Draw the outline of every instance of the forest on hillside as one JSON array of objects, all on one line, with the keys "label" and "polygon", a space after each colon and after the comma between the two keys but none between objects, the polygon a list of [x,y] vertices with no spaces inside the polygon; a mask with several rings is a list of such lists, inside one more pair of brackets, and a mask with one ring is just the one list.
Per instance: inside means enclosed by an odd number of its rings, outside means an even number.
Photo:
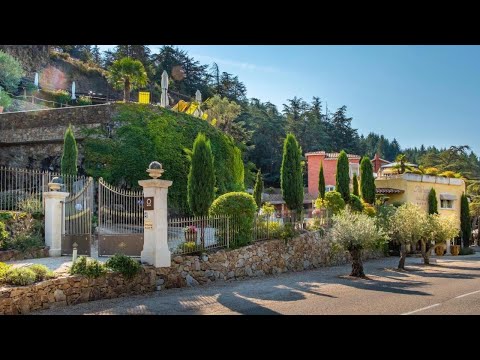
[{"label": "forest on hillside", "polygon": [[345,104],[332,112],[327,111],[320,97],[314,96],[309,100],[296,97],[286,100],[281,109],[269,102],[263,102],[259,99],[247,97],[247,88],[236,75],[221,70],[218,64],[201,64],[185,51],[173,46],[164,45],[154,54],[147,45],[119,45],[110,51],[100,52],[98,45],[51,45],[54,50],[67,53],[72,57],[107,70],[115,60],[128,57],[138,60],[144,65],[148,78],[147,89],[155,96],[159,96],[161,75],[164,70],[170,75],[169,90],[191,97],[199,89],[205,99],[218,95],[224,101],[225,114],[216,126],[232,137],[236,143],[243,151],[244,161],[246,165],[245,179],[247,188],[252,186],[255,169],[261,169],[266,185],[278,187],[282,154],[282,145],[287,133],[291,132],[295,135],[302,148],[303,153],[320,150],[331,151],[347,150],[347,152],[372,157],[377,153],[386,160],[393,161],[401,153],[405,154],[408,161],[427,167],[434,167],[441,171],[451,171],[458,172],[468,179],[480,179],[480,159],[466,144],[446,148],[426,147],[402,148],[397,139],[388,139],[379,133],[359,134],[357,129],[352,127],[352,118]]}]

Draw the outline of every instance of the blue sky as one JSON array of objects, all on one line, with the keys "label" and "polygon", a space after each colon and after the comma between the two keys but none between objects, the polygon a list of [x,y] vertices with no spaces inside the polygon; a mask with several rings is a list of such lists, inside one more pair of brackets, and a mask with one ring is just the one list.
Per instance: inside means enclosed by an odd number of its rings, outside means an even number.
[{"label": "blue sky", "polygon": [[[480,125],[478,118],[480,99],[480,46],[289,46],[257,45],[253,46],[223,45],[181,45],[180,47],[202,63],[216,62],[221,70],[237,75],[247,88],[247,96],[274,103],[281,109],[286,100],[297,96],[309,101],[314,96],[319,96],[331,112],[343,105],[347,106],[349,116],[353,117],[352,125],[365,135],[371,131],[382,134],[391,139],[395,136],[402,147],[419,146],[423,144],[441,147],[469,144],[476,153],[480,155]],[[159,45],[151,45],[152,51],[156,52]]]}]

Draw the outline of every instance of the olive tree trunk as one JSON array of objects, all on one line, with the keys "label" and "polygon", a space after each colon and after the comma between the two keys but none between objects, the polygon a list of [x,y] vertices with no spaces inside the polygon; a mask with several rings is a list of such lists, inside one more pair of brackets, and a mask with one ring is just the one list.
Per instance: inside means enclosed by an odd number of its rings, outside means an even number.
[{"label": "olive tree trunk", "polygon": [[352,271],[350,275],[350,276],[357,277],[365,277],[362,260],[361,259],[361,249],[356,248],[349,250],[352,260]]},{"label": "olive tree trunk", "polygon": [[429,265],[430,249],[430,241],[426,241],[422,240],[421,243],[421,251],[424,262],[425,265]]},{"label": "olive tree trunk", "polygon": [[400,261],[399,259],[398,269],[406,270],[405,269],[405,263],[407,252],[406,245],[404,244],[401,245],[400,256]]}]

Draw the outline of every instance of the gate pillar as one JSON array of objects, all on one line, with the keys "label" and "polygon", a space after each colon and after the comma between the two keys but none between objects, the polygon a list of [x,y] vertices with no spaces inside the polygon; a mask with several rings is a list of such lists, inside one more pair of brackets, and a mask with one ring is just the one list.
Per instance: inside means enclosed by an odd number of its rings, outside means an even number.
[{"label": "gate pillar", "polygon": [[61,245],[62,231],[64,224],[63,210],[65,198],[70,194],[67,192],[59,192],[58,190],[61,185],[58,180],[58,178],[54,178],[51,183],[48,184],[50,191],[43,193],[45,204],[45,243],[49,248],[49,256],[61,256]]},{"label": "gate pillar", "polygon": [[139,181],[139,185],[143,187],[144,197],[144,242],[143,249],[141,253],[141,261],[159,267],[170,267],[171,263],[171,254],[168,247],[167,236],[168,225],[167,218],[167,201],[168,187],[172,186],[172,181],[158,179],[163,172],[162,165],[157,162],[152,162],[147,171],[153,179]]}]

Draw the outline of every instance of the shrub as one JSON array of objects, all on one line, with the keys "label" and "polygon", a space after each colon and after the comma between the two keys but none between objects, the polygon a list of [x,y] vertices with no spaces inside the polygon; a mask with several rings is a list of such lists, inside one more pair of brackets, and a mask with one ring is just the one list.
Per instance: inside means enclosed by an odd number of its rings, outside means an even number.
[{"label": "shrub", "polygon": [[271,239],[275,239],[280,237],[282,233],[283,229],[283,225],[281,223],[277,222],[269,222],[268,227],[269,236]]},{"label": "shrub", "polygon": [[60,89],[53,92],[53,96],[56,102],[63,104],[67,104],[69,103],[71,99],[71,95],[66,90]]},{"label": "shrub", "polygon": [[21,285],[21,286],[33,284],[36,279],[36,275],[34,271],[28,267],[20,267],[18,268],[12,268],[7,271],[5,278],[5,282],[11,285]]},{"label": "shrub", "polygon": [[320,198],[316,200],[315,205],[316,208],[322,208],[322,207],[326,208],[330,210],[335,214],[339,213],[339,212],[345,208],[345,203],[340,193],[335,191],[330,191],[332,192],[328,192],[325,194],[325,198],[322,202],[322,199]]},{"label": "shrub", "polygon": [[297,231],[296,231],[293,223],[292,223],[286,222],[288,223],[285,223],[281,232],[280,233],[280,237],[286,242],[294,237],[297,233]]},{"label": "shrub", "polygon": [[209,212],[211,216],[229,216],[234,221],[236,226],[231,226],[230,228],[233,233],[236,244],[232,243],[232,245],[245,245],[251,240],[252,230],[257,207],[253,196],[249,194],[240,192],[232,192],[220,196],[211,205]]},{"label": "shrub", "polygon": [[7,91],[12,93],[16,91],[21,81],[21,77],[25,74],[19,61],[12,56],[6,53],[7,52],[0,51],[0,86]]},{"label": "shrub", "polygon": [[364,210],[364,206],[359,196],[352,194],[350,194],[350,199],[349,204],[352,210],[354,211],[361,212]]},{"label": "shrub", "polygon": [[445,171],[441,173],[440,172],[439,176],[450,178],[457,178],[458,176],[458,175],[462,176],[460,174],[456,173],[453,171]]},{"label": "shrub", "polygon": [[11,267],[11,266],[6,264],[2,262],[0,262],[0,283],[6,280],[5,279],[6,274]]},{"label": "shrub", "polygon": [[4,108],[5,109],[9,107],[11,105],[12,101],[12,100],[8,94],[0,87],[0,106]]},{"label": "shrub", "polygon": [[44,246],[44,242],[41,233],[20,233],[13,239],[8,242],[8,248],[18,250],[22,252],[32,249],[38,248]]},{"label": "shrub", "polygon": [[363,206],[364,204],[363,212],[367,215],[371,217],[376,217],[374,216],[378,213],[377,212],[374,206],[370,205],[371,204],[364,203]]},{"label": "shrub", "polygon": [[265,202],[261,208],[260,213],[260,214],[264,215],[269,216],[273,215],[275,211],[275,206],[267,202],[266,203]]},{"label": "shrub", "polygon": [[470,255],[475,254],[475,250],[469,247],[464,247],[460,249],[459,254],[460,255]]},{"label": "shrub", "polygon": [[99,262],[98,260],[85,257],[86,256],[80,256],[74,263],[70,269],[70,274],[75,275],[73,274],[83,275],[90,278],[96,278],[105,274],[106,273],[106,269],[105,265]]},{"label": "shrub", "polygon": [[4,246],[4,242],[8,237],[9,234],[8,233],[5,229],[5,225],[4,223],[0,221],[0,248],[3,248]]},{"label": "shrub", "polygon": [[196,250],[196,242],[194,241],[188,241],[178,245],[177,249],[182,253],[183,252],[195,252]]},{"label": "shrub", "polygon": [[301,211],[303,207],[304,194],[303,181],[303,177],[301,161],[302,153],[301,148],[293,134],[289,133],[284,141],[282,163],[280,172],[282,195],[285,202],[289,210]]},{"label": "shrub", "polygon": [[125,255],[121,254],[116,254],[106,261],[106,267],[118,272],[122,274],[124,277],[129,279],[134,277],[140,270],[141,266],[139,262]]},{"label": "shrub", "polygon": [[43,205],[41,200],[34,197],[30,197],[20,200],[17,204],[19,210],[28,213],[32,214],[37,214],[42,212]]},{"label": "shrub", "polygon": [[34,264],[27,267],[35,273],[35,280],[36,282],[41,281],[52,278],[54,277],[54,273],[47,267],[45,265],[39,264]]},{"label": "shrub", "polygon": [[92,98],[90,96],[86,96],[82,95],[77,99],[77,105],[81,106],[88,105],[92,105]]},{"label": "shrub", "polygon": [[439,170],[437,168],[433,167],[430,167],[425,169],[425,174],[428,175],[433,176],[437,176],[439,174]]}]

